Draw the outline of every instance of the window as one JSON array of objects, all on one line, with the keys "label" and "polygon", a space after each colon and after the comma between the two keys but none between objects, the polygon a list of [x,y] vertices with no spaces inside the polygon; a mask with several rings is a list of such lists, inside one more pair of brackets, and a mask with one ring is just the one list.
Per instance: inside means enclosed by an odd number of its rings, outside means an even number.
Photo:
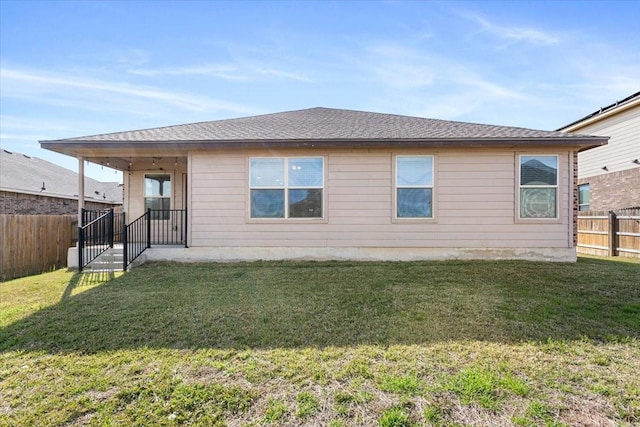
[{"label": "window", "polygon": [[590,184],[583,184],[578,186],[578,207],[579,211],[588,211],[590,207]]},{"label": "window", "polygon": [[170,215],[169,210],[171,206],[171,178],[169,174],[147,174],[145,177],[144,193],[145,199],[145,209],[152,209],[152,219],[161,220],[168,220]]},{"label": "window", "polygon": [[324,185],[323,158],[319,157],[302,157],[298,158],[250,158],[250,217],[259,219],[266,218],[323,218],[323,189]]},{"label": "window", "polygon": [[558,156],[520,155],[519,182],[519,217],[522,219],[549,219],[558,217]]},{"label": "window", "polygon": [[396,156],[396,218],[433,218],[432,202],[433,196],[433,156]]}]

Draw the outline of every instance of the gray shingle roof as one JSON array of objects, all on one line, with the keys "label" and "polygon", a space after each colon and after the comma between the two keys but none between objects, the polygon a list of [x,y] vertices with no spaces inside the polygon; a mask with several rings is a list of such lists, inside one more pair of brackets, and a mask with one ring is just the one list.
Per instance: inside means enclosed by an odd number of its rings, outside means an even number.
[{"label": "gray shingle roof", "polygon": [[553,131],[532,130],[523,128],[470,123],[377,113],[317,107],[308,109],[239,118],[113,133],[58,140],[59,142],[162,142],[201,141],[284,141],[376,140],[463,139],[570,139],[576,135]]},{"label": "gray shingle roof", "polygon": [[[41,159],[18,153],[0,150],[0,190],[19,193],[40,194],[45,196],[78,199],[78,173]],[[122,188],[118,182],[101,182],[85,176],[85,197],[87,201],[101,202],[114,204],[122,203]],[[41,190],[44,182],[45,190]]]}]

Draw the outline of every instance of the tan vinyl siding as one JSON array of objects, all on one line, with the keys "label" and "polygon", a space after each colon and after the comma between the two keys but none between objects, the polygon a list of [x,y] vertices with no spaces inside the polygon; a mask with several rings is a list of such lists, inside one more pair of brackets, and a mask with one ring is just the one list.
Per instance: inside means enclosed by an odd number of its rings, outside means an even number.
[{"label": "tan vinyl siding", "polygon": [[125,173],[124,179],[125,183],[124,205],[124,209],[127,214],[127,222],[130,222],[142,215],[145,211],[144,186],[144,178],[145,174],[154,174],[163,173],[171,175],[171,209],[184,209],[183,202],[184,196],[183,192],[184,184],[183,175],[186,174],[186,170],[177,169],[175,170],[158,170],[149,168],[148,170],[142,170]]},{"label": "tan vinyl siding", "polygon": [[[579,154],[579,179],[640,167],[632,161],[640,157],[640,106],[622,112],[581,128],[575,132],[600,136],[607,136],[611,137],[608,145],[591,149]],[[609,171],[602,170],[605,165]]]},{"label": "tan vinyl siding", "polygon": [[[516,154],[509,150],[399,150],[365,149],[327,151],[303,150],[298,151],[194,152],[190,155],[191,210],[190,247],[302,247],[465,248],[570,248],[569,175],[569,151],[537,151],[532,153],[559,155],[559,188],[560,220],[552,222],[542,221],[516,223],[515,201],[517,196],[516,169]],[[323,156],[325,160],[325,217],[323,221],[293,220],[249,220],[248,215],[248,157],[269,156]],[[414,220],[406,222],[394,222],[393,192],[393,155],[433,155],[435,159],[434,220]]]}]

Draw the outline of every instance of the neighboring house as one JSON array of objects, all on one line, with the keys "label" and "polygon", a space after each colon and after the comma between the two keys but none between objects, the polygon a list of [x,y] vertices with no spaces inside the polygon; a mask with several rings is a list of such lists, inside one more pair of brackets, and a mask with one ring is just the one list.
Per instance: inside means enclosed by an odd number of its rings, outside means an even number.
[{"label": "neighboring house", "polygon": [[564,132],[609,136],[609,144],[578,154],[579,210],[595,210],[599,211],[620,209],[640,206],[640,91],[628,97],[594,112],[557,130]]},{"label": "neighboring house", "polygon": [[[0,150],[0,214],[41,214],[56,215],[69,214],[73,215],[78,213],[78,174],[72,171],[41,159],[5,150]],[[85,177],[85,208],[97,210],[105,209],[122,205],[122,185],[116,182],[104,183]]]},{"label": "neighboring house", "polygon": [[[170,224],[170,230],[181,230],[184,247],[157,247],[147,250],[147,259],[200,260],[317,259],[398,260],[463,258],[520,259],[575,261],[576,167],[577,152],[605,144],[609,138],[337,109],[315,108],[303,110],[232,119],[40,142],[43,148],[97,163],[110,161],[111,166],[124,171],[124,207],[129,223],[151,207],[153,224]],[[176,221],[170,209],[186,212],[185,221]]]}]

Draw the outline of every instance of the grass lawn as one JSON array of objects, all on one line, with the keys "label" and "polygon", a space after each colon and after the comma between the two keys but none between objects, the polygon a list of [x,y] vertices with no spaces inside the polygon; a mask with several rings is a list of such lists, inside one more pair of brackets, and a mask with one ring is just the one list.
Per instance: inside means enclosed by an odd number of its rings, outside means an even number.
[{"label": "grass lawn", "polygon": [[412,426],[416,425],[559,426],[640,425],[640,262],[582,257],[576,264],[520,262],[422,262],[400,263],[292,262],[183,265],[171,263],[149,264],[114,277],[60,271],[0,283],[0,425],[141,425],[225,425]]}]

